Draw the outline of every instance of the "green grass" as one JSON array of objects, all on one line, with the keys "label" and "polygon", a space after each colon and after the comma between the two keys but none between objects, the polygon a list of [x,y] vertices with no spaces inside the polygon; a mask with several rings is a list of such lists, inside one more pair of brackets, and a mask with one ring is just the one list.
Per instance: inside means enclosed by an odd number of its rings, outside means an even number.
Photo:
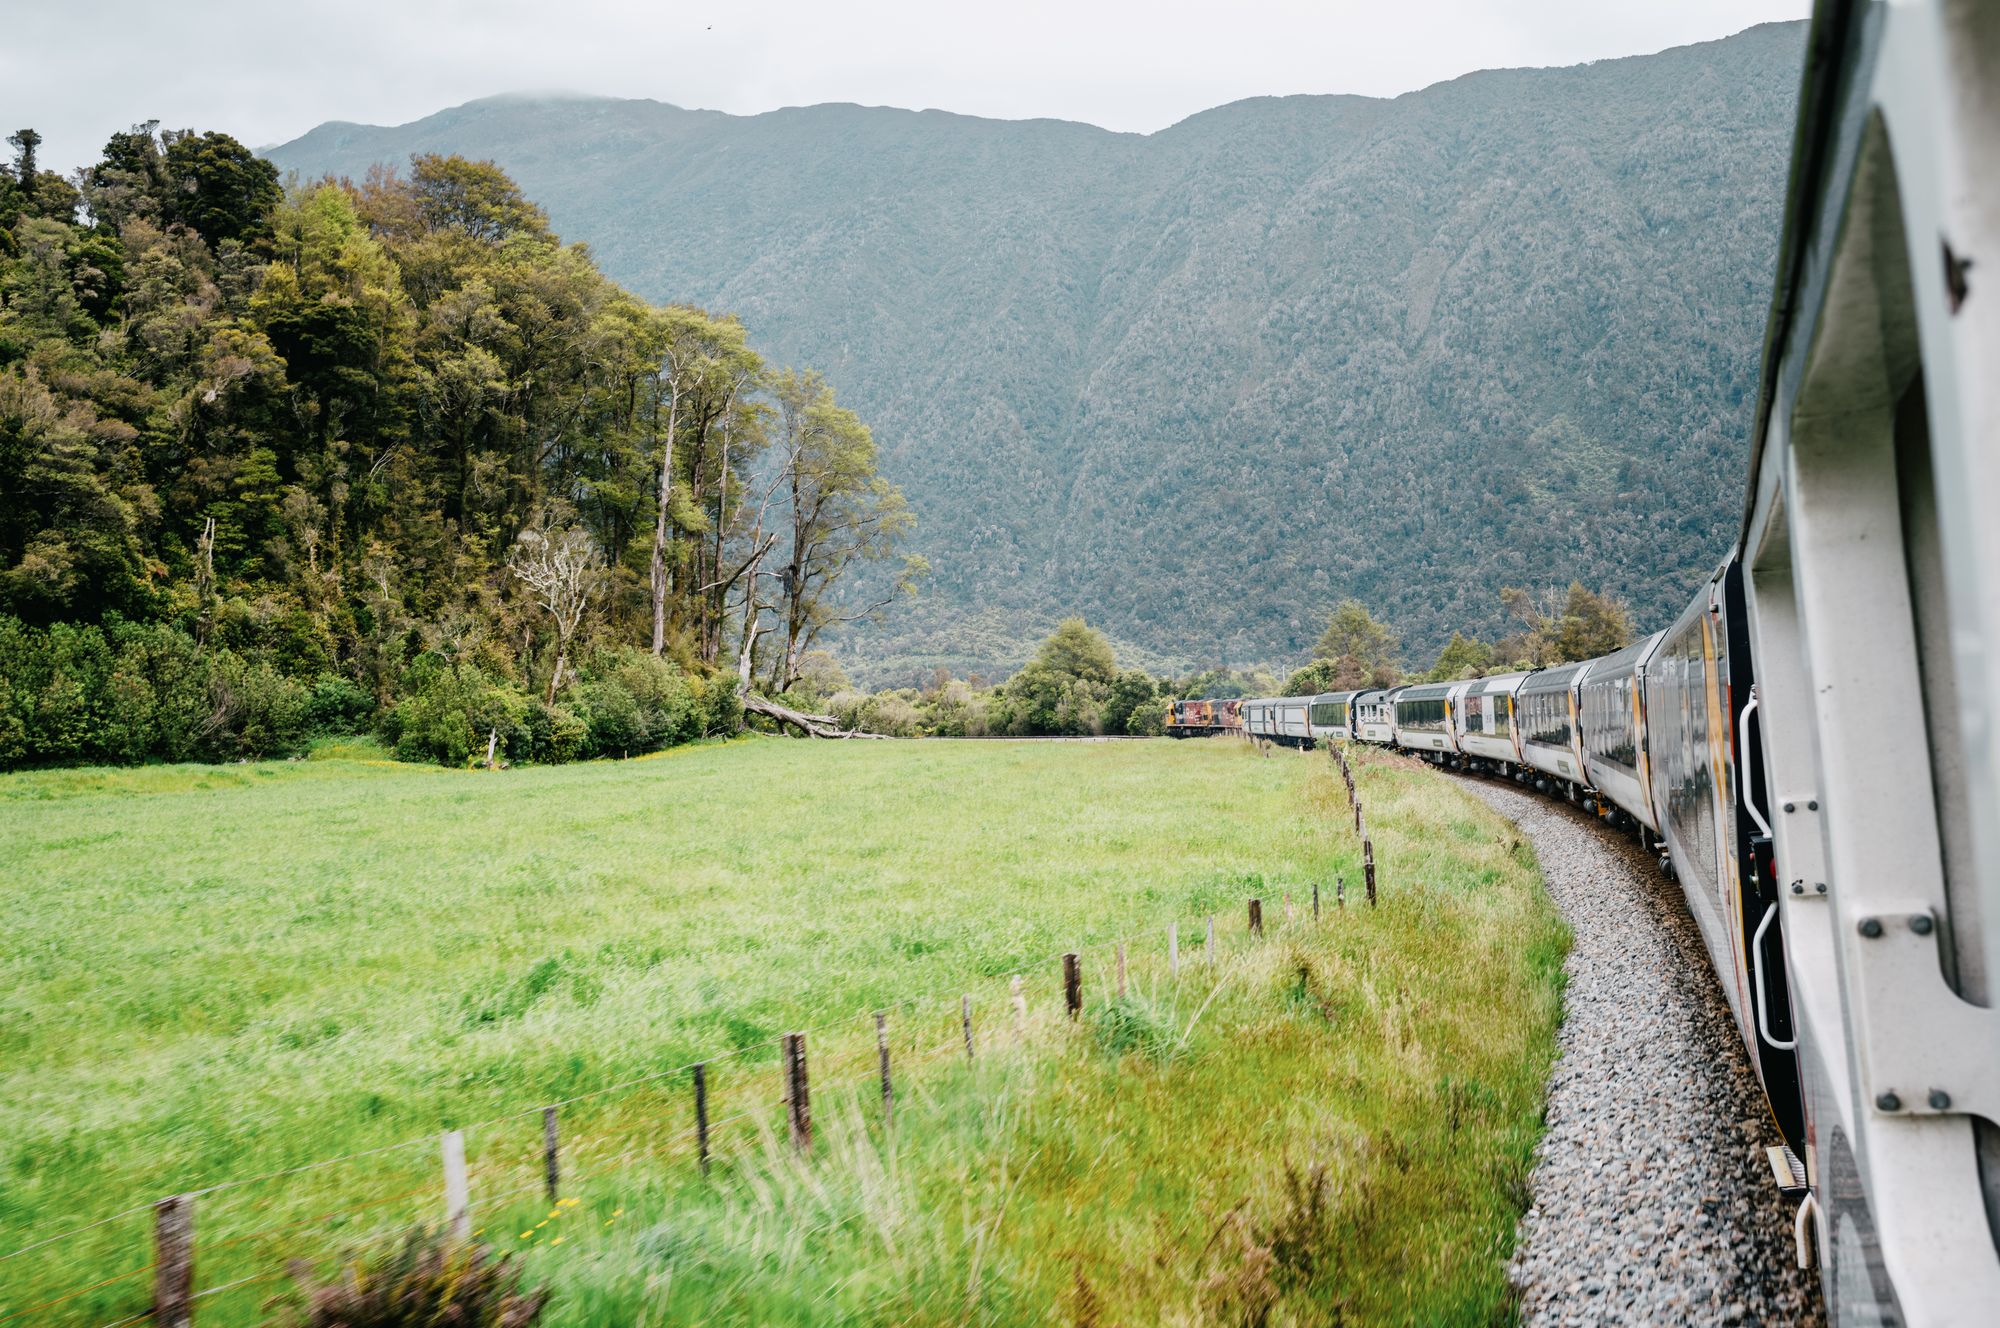
[{"label": "green grass", "polygon": [[[1484,1323],[1507,1313],[1503,1269],[1538,1127],[1566,942],[1524,846],[1491,814],[1426,770],[1377,756],[1360,768],[1385,889],[1379,910],[1359,908],[1359,861],[1343,794],[1324,756],[1260,758],[1241,744],[804,743],[754,739],[622,763],[473,775],[393,765],[366,748],[288,764],[23,774],[0,779],[0,1092],[11,1108],[0,1161],[0,1254],[151,1198],[416,1139],[413,1147],[202,1196],[197,1207],[203,1287],[326,1258],[439,1209],[433,1131],[466,1125],[481,1233],[558,1290],[548,1324],[899,1322],[1297,1322]],[[143,1211],[0,1265],[0,1316],[148,1262]],[[781,1142],[774,1036],[809,1026],[820,1140],[805,1162]],[[584,1095],[562,1112],[572,1196],[553,1216],[533,1197],[540,1104]],[[710,1058],[719,1131],[716,1173],[704,1183],[693,1166],[687,1075],[667,1070]],[[143,1275],[83,1294],[34,1320],[101,1324],[146,1305]],[[892,1134],[880,1123],[871,1010],[890,1006],[900,1108]],[[204,1301],[203,1324],[258,1323],[284,1283],[264,1280]],[[1342,874],[1351,885],[1344,913],[1286,925],[1282,900]],[[1056,954],[1083,950],[1089,1008],[1075,1027],[1061,1018]],[[957,1042],[960,993],[973,994],[981,1055],[968,1067]],[[1132,995],[1109,992],[1112,941],[1131,944]],[[1165,972],[1167,923],[1179,921],[1186,964],[1177,982]],[[1219,962],[1200,963],[1200,918],[1216,914]],[[1264,897],[1267,937],[1243,935],[1249,896]],[[1007,1010],[1007,978],[1025,975],[1028,1020]]]}]

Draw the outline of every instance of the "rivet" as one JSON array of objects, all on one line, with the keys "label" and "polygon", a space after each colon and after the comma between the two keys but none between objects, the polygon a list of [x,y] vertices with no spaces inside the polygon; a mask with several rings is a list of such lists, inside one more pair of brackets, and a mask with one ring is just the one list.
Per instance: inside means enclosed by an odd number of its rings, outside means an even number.
[{"label": "rivet", "polygon": [[1877,1108],[1884,1112],[1897,1112],[1901,1110],[1902,1104],[1899,1096],[1893,1091],[1887,1091],[1878,1095],[1874,1102]]},{"label": "rivet", "polygon": [[1861,920],[1858,929],[1861,935],[1871,939],[1880,937],[1883,933],[1883,927],[1879,918],[1869,917]]},{"label": "rivet", "polygon": [[1804,892],[1804,884],[1802,880],[1795,880],[1790,885],[1791,892],[1795,895],[1802,895]]},{"label": "rivet", "polygon": [[1782,805],[1785,813],[1793,813],[1796,809],[1795,803],[1791,802],[1787,802]]},{"label": "rivet", "polygon": [[1818,811],[1818,804],[1816,800],[1809,800],[1807,805],[1809,811]]},{"label": "rivet", "polygon": [[1827,888],[1824,882],[1815,883],[1815,892],[1822,895],[1826,893]]},{"label": "rivet", "polygon": [[1943,1111],[1949,1109],[1951,1102],[1950,1095],[1943,1090],[1931,1089],[1928,1095],[1928,1103],[1932,1110]]},{"label": "rivet", "polygon": [[1928,914],[1911,915],[1910,924],[1912,931],[1919,935],[1928,935],[1932,932],[1934,925],[1934,919]]}]

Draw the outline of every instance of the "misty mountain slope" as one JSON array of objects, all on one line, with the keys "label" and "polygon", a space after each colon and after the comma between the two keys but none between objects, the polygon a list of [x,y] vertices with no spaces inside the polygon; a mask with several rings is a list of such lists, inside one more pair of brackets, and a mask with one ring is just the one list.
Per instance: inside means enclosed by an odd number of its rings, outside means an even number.
[{"label": "misty mountain slope", "polygon": [[1775,250],[1804,25],[1788,23],[1664,53],[1565,69],[1482,72],[1398,98],[1284,97],[1235,102],[1146,137],[1050,120],[1019,122],[830,104],[742,118],[645,102],[510,97],[477,102],[395,129],[328,124],[270,154],[283,168],[350,175],[427,150],[496,159],[618,280],[649,296],[738,311],[772,359],[818,365],[871,424],[922,522],[916,540],[937,573],[924,602],[850,644],[899,680],[933,663],[995,671],[1055,615],[1080,610],[1133,646],[1185,661],[1272,659],[1301,653],[1334,600],[1361,596],[1427,655],[1454,629],[1497,630],[1500,586],[1585,580],[1626,594],[1643,624],[1665,619],[1728,544],[1739,503],[1757,358]]}]

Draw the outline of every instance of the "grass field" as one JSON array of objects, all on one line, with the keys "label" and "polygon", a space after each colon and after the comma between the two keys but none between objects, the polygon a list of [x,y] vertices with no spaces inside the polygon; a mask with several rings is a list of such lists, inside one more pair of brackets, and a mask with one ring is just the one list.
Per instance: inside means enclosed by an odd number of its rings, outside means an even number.
[{"label": "grass field", "polygon": [[[256,1323],[281,1310],[286,1258],[325,1258],[441,1209],[434,1131],[466,1126],[480,1233],[558,1291],[546,1324],[1307,1322],[1484,1323],[1506,1314],[1503,1266],[1521,1204],[1558,1011],[1563,932],[1510,828],[1436,776],[1390,757],[1358,761],[1385,889],[1378,911],[1357,907],[1359,861],[1344,796],[1323,755],[1261,757],[1241,743],[802,743],[763,738],[629,762],[467,775],[356,759],[0,777],[0,1168],[0,1320],[102,1324],[146,1307],[143,1273],[39,1310],[36,1305],[148,1262],[144,1210],[7,1260],[7,1253],[169,1193],[237,1181],[196,1201],[200,1286],[262,1278],[202,1302],[200,1324]],[[803,1162],[778,1140],[777,1034],[810,1027],[819,1144]],[[562,1109],[571,1202],[550,1210],[534,1194],[541,1104],[580,1097]],[[719,1165],[706,1182],[693,1166],[686,1063],[710,1060]],[[899,1104],[893,1133],[879,1119],[872,1010],[890,1007]],[[1061,1018],[1056,954],[1084,952],[1088,1009],[1074,1028]],[[1343,874],[1350,907],[1316,927],[1282,912]],[[960,994],[973,996],[980,1053],[968,1066],[959,1039]],[[1131,946],[1132,993],[1110,991],[1112,942]],[[251,1177],[383,1147],[392,1150],[267,1181]],[[1164,933],[1177,920],[1186,963],[1168,976]],[[1250,896],[1265,900],[1267,936],[1244,935]],[[1026,977],[1027,1020],[1007,1009],[1012,973]],[[1220,930],[1217,962],[1201,962],[1201,918]]]}]

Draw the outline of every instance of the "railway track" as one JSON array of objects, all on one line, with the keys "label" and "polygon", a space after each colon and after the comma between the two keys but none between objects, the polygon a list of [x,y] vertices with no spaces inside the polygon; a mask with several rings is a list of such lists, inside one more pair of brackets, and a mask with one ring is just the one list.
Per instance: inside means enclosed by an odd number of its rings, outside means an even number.
[{"label": "railway track", "polygon": [[1551,895],[1574,931],[1559,1057],[1551,1079],[1545,1135],[1532,1178],[1533,1202],[1523,1222],[1511,1275],[1520,1292],[1523,1324],[1819,1324],[1825,1320],[1816,1273],[1795,1264],[1791,1203],[1777,1191],[1762,1149],[1779,1138],[1680,893],[1637,845],[1565,803],[1531,796],[1496,781],[1468,778],[1468,789],[1519,827],[1537,851]]}]

